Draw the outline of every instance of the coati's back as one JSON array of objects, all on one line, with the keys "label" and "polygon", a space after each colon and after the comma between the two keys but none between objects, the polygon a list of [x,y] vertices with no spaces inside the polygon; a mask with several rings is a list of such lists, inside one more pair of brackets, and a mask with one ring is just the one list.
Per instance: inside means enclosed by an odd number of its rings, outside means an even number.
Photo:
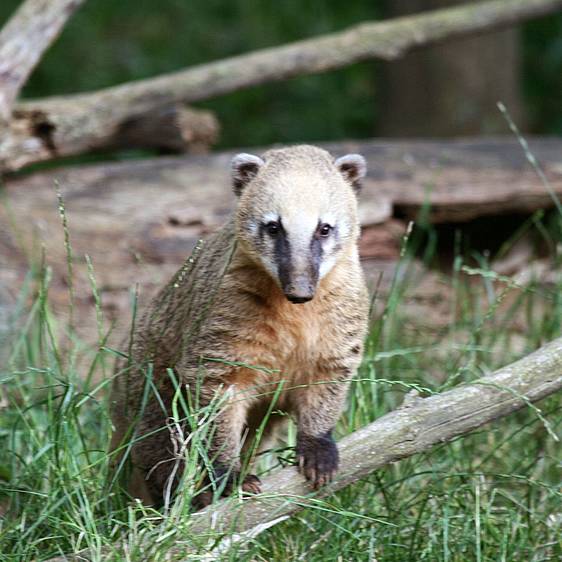
[{"label": "coati's back", "polygon": [[112,444],[117,443],[127,431],[138,413],[148,376],[155,381],[166,374],[166,369],[173,369],[181,357],[182,352],[189,349],[190,340],[196,338],[213,303],[236,246],[234,220],[230,219],[221,229],[205,241],[199,241],[192,253],[170,281],[154,297],[121,346],[128,356],[117,359],[116,374],[112,389],[112,407],[114,423],[118,426],[113,436]]}]

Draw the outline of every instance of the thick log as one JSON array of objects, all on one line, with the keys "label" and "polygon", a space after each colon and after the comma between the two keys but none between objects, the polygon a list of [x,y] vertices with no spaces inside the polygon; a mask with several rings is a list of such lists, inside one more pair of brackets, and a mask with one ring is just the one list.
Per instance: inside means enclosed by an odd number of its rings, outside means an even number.
[{"label": "thick log", "polygon": [[85,0],[25,0],[16,12],[0,32],[0,120],[6,122],[10,119],[13,105],[22,87],[45,51],[58,36],[67,20]]},{"label": "thick log", "polygon": [[[287,467],[263,479],[261,495],[241,501],[226,499],[192,516],[193,522],[189,529],[191,539],[182,544],[180,537],[175,537],[174,546],[166,553],[166,559],[172,561],[186,560],[194,536],[204,545],[206,537],[225,535],[225,540],[232,543],[242,541],[279,522],[308,506],[315,506],[312,500],[327,496],[389,464],[429,450],[436,444],[445,443],[531,404],[562,389],[562,338],[548,344],[526,357],[472,383],[426,398],[416,395],[407,395],[403,406],[344,438],[339,444],[340,456],[340,469],[332,484],[318,493],[313,493],[294,467]],[[55,558],[51,562],[66,560],[95,560],[91,553],[84,551],[63,558]],[[151,560],[151,543],[140,546],[141,560]],[[117,554],[123,548],[117,545],[110,551]]]},{"label": "thick log", "polygon": [[[4,294],[16,294],[28,267],[28,255],[45,243],[49,263],[53,268],[51,296],[58,311],[66,306],[67,291],[65,246],[55,191],[55,180],[59,183],[65,201],[75,262],[76,324],[90,327],[91,293],[83,255],[90,254],[94,265],[106,316],[117,321],[117,327],[126,326],[129,318],[128,288],[139,282],[143,299],[169,278],[192,249],[197,239],[223,224],[235,204],[228,175],[231,152],[204,156],[170,157],[141,161],[81,166],[7,179],[2,190],[3,204],[0,208],[0,284],[4,286]],[[326,145],[336,155],[354,152],[363,153],[368,160],[368,176],[360,197],[360,214],[364,229],[361,249],[363,257],[376,260],[372,278],[377,279],[377,271],[385,270],[385,279],[392,277],[392,271],[380,262],[394,262],[398,257],[401,239],[407,221],[414,218],[426,203],[430,204],[429,220],[435,222],[460,222],[483,216],[510,213],[528,213],[553,206],[553,200],[527,161],[516,140],[482,140],[439,142],[401,142],[380,140]],[[530,148],[542,165],[554,193],[562,199],[562,140],[531,140]],[[90,342],[91,334],[80,334]]]},{"label": "thick log", "polygon": [[124,122],[163,107],[182,102],[195,102],[264,83],[282,80],[301,75],[323,72],[368,59],[394,60],[414,48],[468,35],[512,26],[521,21],[562,9],[562,0],[489,0],[467,5],[380,22],[366,22],[340,32],[234,57],[145,80],[141,80],[85,94],[49,98],[21,103],[17,107],[17,120],[12,124],[11,140],[0,146],[0,170],[16,170],[30,163],[65,155],[79,154],[93,147],[99,149],[104,140]]}]

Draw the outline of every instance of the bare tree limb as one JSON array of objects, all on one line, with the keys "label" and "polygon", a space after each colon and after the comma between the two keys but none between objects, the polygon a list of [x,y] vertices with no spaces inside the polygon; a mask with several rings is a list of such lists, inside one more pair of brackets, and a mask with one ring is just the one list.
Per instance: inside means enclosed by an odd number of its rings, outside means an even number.
[{"label": "bare tree limb", "polygon": [[64,25],[78,7],[83,4],[84,0],[26,0],[20,7],[0,32],[0,120],[8,121],[11,115],[13,105],[21,89],[43,54],[60,33]]},{"label": "bare tree limb", "polygon": [[137,81],[85,94],[55,97],[18,103],[10,139],[0,143],[0,170],[16,170],[30,163],[66,155],[78,154],[96,148],[103,148],[105,140],[124,122],[156,109],[182,102],[194,102],[218,96],[244,88],[306,74],[318,73],[342,67],[363,60],[373,59],[394,60],[414,48],[446,40],[505,27],[562,9],[562,0],[490,0],[382,22],[367,22],[340,32],[230,58],[149,79]]},{"label": "bare tree limb", "polygon": [[26,0],[0,32],[0,171],[16,170],[30,163],[101,149],[108,150],[119,148],[155,148],[180,152],[205,150],[217,140],[219,130],[218,121],[211,112],[191,109],[180,103],[160,105],[147,112],[126,111],[122,113],[112,112],[97,103],[73,105],[72,100],[64,101],[56,108],[51,105],[48,113],[40,108],[22,109],[21,104],[12,112],[14,102],[19,92],[43,53],[59,34],[67,20],[85,0]]},{"label": "bare tree limb", "polygon": [[[463,385],[446,392],[425,398],[408,395],[401,407],[341,440],[339,445],[341,460],[340,470],[333,484],[318,494],[311,494],[310,490],[294,467],[288,467],[264,479],[262,486],[263,494],[243,501],[232,499],[224,500],[193,516],[194,520],[189,535],[199,537],[203,543],[206,535],[242,533],[254,537],[258,529],[265,529],[308,506],[313,505],[312,499],[328,495],[355,482],[385,465],[430,449],[437,444],[447,442],[466,434],[485,424],[508,415],[562,389],[562,337],[546,345],[528,356],[470,384]],[[185,560],[189,547],[177,543],[167,554],[167,560]],[[54,560],[92,560],[85,551],[68,558],[59,558]],[[146,560],[150,560],[150,544],[143,551]],[[541,413],[534,405],[534,412]]]},{"label": "bare tree limb", "polygon": [[[492,0],[380,22],[366,22],[340,32],[234,57],[145,80],[141,80],[83,95],[63,98],[67,102],[71,99],[87,104],[95,100],[121,112],[120,105],[127,104],[134,112],[141,113],[164,104],[181,101],[193,102],[221,95],[243,88],[285,79],[304,74],[318,73],[342,67],[362,60],[373,59],[394,60],[413,48],[480,32],[490,31],[562,9],[562,0]],[[43,108],[60,103],[62,98],[40,100]],[[22,105],[21,109],[38,107],[34,101]]]}]

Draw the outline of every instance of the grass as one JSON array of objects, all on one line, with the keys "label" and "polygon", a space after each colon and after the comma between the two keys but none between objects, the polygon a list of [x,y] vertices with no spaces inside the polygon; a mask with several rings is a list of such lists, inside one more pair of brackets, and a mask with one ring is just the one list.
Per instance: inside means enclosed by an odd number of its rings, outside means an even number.
[{"label": "grass", "polygon": [[[185,544],[194,560],[322,561],[326,560],[411,561],[558,561],[562,556],[560,469],[560,447],[555,438],[562,422],[559,396],[541,402],[539,416],[532,406],[468,435],[382,469],[245,543],[212,551],[221,537],[192,535],[190,501],[203,457],[200,435],[193,438],[184,486],[178,500],[160,512],[132,503],[114,501],[107,488],[108,466],[107,446],[111,432],[107,393],[117,352],[106,345],[109,327],[105,324],[93,266],[88,262],[99,340],[97,349],[85,350],[70,326],[61,325],[49,306],[49,269],[45,262],[29,276],[19,301],[33,303],[15,318],[0,376],[0,561],[39,561],[88,547],[94,560],[164,560],[170,545]],[[395,280],[375,310],[363,365],[351,389],[348,407],[337,429],[340,437],[393,410],[411,387],[434,394],[478,377],[521,356],[560,334],[562,319],[562,278],[550,285],[534,280],[522,286],[490,269],[488,255],[458,246],[451,273],[440,279],[450,310],[450,322],[436,329],[424,318],[412,317],[409,306],[423,275],[413,267],[413,252],[431,262],[438,247],[434,232],[418,227],[407,241]],[[559,215],[529,221],[528,226],[548,238],[550,267],[559,274]],[[186,406],[189,423],[205,433],[217,405],[201,412]],[[292,454],[285,449],[260,464],[265,472]],[[109,553],[118,540],[125,540],[126,551]],[[72,249],[68,235],[65,246],[70,263]],[[65,207],[61,203],[62,220],[66,233]],[[77,359],[88,352],[88,364]],[[179,403],[176,418],[183,416]],[[291,430],[288,445],[295,440]]]}]

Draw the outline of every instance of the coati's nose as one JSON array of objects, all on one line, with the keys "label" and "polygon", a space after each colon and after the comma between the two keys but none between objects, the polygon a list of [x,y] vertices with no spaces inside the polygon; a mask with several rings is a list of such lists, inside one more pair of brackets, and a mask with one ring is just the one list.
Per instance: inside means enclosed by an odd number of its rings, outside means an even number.
[{"label": "coati's nose", "polygon": [[315,292],[315,288],[309,279],[298,279],[284,287],[284,294],[289,301],[296,304],[301,304],[310,301],[314,296]]},{"label": "coati's nose", "polygon": [[297,304],[301,304],[309,301],[312,300],[313,296],[304,296],[290,295],[286,295],[287,299],[291,302]]}]

